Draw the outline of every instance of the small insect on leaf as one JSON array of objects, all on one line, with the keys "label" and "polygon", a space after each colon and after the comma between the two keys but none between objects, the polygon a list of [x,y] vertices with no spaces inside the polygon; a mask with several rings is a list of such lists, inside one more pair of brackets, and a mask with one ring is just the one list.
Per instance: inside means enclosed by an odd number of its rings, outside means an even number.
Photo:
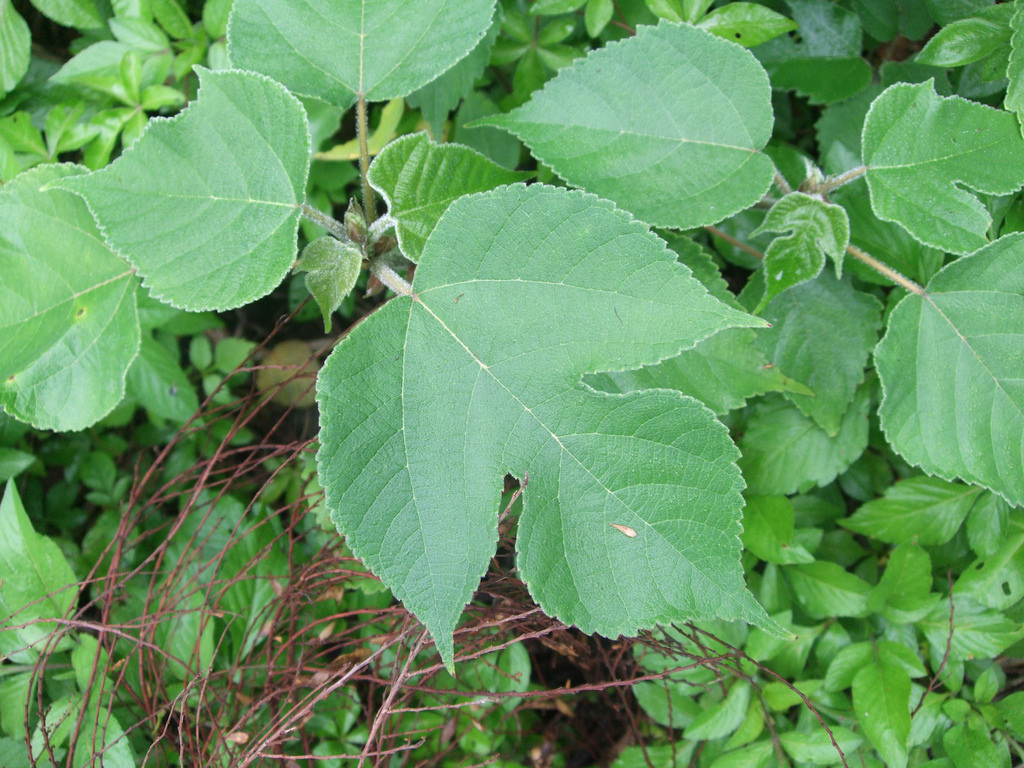
[{"label": "small insect on leaf", "polygon": [[628,537],[633,538],[637,537],[637,532],[631,527],[614,523],[609,524],[615,528]]}]

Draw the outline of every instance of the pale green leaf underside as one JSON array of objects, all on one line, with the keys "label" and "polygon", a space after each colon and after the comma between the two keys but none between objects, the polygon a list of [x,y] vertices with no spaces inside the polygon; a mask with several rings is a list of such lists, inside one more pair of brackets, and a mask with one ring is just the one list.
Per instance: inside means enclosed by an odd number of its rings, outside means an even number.
[{"label": "pale green leaf underside", "polygon": [[294,93],[315,97],[342,107],[350,106],[361,92],[368,101],[382,101],[403,97],[438,77],[471,51],[490,27],[494,8],[494,0],[235,0],[228,28],[229,55],[234,66],[262,72],[287,85]]},{"label": "pale green leaf underside", "polygon": [[[320,476],[334,520],[352,548],[429,628],[445,661],[452,662],[452,631],[495,550],[502,478],[507,472],[528,481],[518,536],[519,572],[546,612],[587,631],[614,636],[659,622],[717,615],[767,625],[769,620],[744,587],[738,558],[742,480],[734,462],[738,455],[725,429],[701,403],[676,393],[657,391],[617,396],[595,393],[579,383],[583,372],[651,363],[674,354],[723,327],[758,325],[760,321],[715,301],[644,225],[595,197],[550,187],[517,185],[461,198],[450,206],[427,241],[410,296],[394,299],[353,330],[337,347],[317,379],[321,421]],[[611,525],[625,525],[638,533],[633,539]]]},{"label": "pale green leaf underside", "polygon": [[988,194],[1011,194],[1024,184],[1024,143],[1017,120],[1011,114],[956,97],[939,97],[931,81],[920,84],[899,83],[890,87],[874,101],[866,119],[862,138],[863,156],[872,205],[880,219],[897,222],[922,243],[954,253],[965,254],[985,246],[991,218],[984,205],[965,188]]},{"label": "pale green leaf underside", "polygon": [[505,115],[490,116],[480,121],[506,128],[523,140],[537,157],[570,183],[612,200],[652,225],[685,229],[715,223],[757,202],[771,185],[775,166],[760,150],[768,142],[772,129],[771,90],[764,70],[747,50],[691,26],[663,22],[657,27],[640,27],[635,37],[599,49],[572,66],[564,69],[526,104]]},{"label": "pale green leaf underside", "polygon": [[232,70],[215,72],[199,68],[200,88],[196,100],[176,118],[152,120],[142,137],[114,163],[88,176],[65,180],[60,185],[85,197],[110,243],[136,266],[153,295],[177,307],[193,310],[233,308],[263,297],[281,282],[295,260],[298,223],[310,158],[310,142],[306,114],[300,102],[279,84],[259,74]]},{"label": "pale green leaf underside", "polygon": [[1024,504],[1024,234],[1011,234],[947,266],[929,282],[924,297],[912,293],[903,299],[890,316],[888,331],[876,350],[876,362],[884,393],[880,409],[881,425],[890,443],[905,459],[930,473],[948,479],[958,478],[987,487],[1016,505]]},{"label": "pale green leaf underside", "polygon": [[136,306],[137,281],[127,264],[107,247],[83,200],[67,191],[42,189],[57,179],[82,178],[83,168],[50,165],[24,173],[0,191],[0,406],[12,416],[44,429],[80,430],[94,423],[116,406],[124,394],[125,374],[139,350],[139,325]]},{"label": "pale green leaf underside", "polygon": [[530,174],[507,170],[471,148],[455,144],[435,144],[423,132],[393,140],[376,158],[368,171],[368,180],[386,199],[390,216],[397,222],[396,230],[403,255],[417,263],[427,238],[441,216],[453,200],[461,196],[524,180]]}]

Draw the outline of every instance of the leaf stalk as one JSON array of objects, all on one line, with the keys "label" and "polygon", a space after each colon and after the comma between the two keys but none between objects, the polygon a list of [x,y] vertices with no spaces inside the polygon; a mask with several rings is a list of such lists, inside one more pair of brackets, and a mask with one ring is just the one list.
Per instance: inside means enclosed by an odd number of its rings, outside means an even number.
[{"label": "leaf stalk", "polygon": [[908,291],[920,295],[925,295],[925,289],[900,273],[853,245],[847,245],[846,252]]},{"label": "leaf stalk", "polygon": [[359,155],[363,202],[363,206],[367,224],[372,225],[376,218],[376,206],[375,197],[372,186],[368,183],[368,172],[370,161],[368,142],[367,106],[364,94],[360,93],[356,105],[357,131],[359,147]]}]

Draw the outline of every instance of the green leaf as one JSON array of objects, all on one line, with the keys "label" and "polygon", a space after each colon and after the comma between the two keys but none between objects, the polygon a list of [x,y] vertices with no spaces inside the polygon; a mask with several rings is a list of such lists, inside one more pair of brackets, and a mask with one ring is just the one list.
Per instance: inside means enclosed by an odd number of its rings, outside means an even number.
[{"label": "green leaf", "polygon": [[887,604],[901,611],[916,611],[928,606],[932,580],[931,561],[926,551],[915,544],[898,545],[891,553],[880,581],[872,590],[869,596],[868,609],[874,612],[880,612]]},{"label": "green leaf", "polygon": [[1009,748],[1005,740],[1001,740],[997,746],[987,730],[979,723],[973,723],[956,725],[944,733],[942,739],[943,747],[952,760],[955,768],[976,768],[981,765],[990,768],[1010,768],[1011,762]]},{"label": "green leaf", "polygon": [[325,332],[329,333],[331,329],[331,316],[340,306],[345,297],[352,291],[361,272],[362,260],[362,251],[352,242],[344,243],[328,234],[312,241],[304,248],[297,269],[306,271],[305,283],[321,311],[324,320]]},{"label": "green leaf", "polygon": [[7,481],[0,505],[0,570],[4,575],[3,588],[0,592],[0,652],[16,663],[32,663],[39,653],[30,647],[44,641],[58,626],[46,619],[65,618],[76,603],[78,595],[77,580],[59,546],[47,537],[35,532],[23,506],[13,482]]},{"label": "green leaf", "polygon": [[488,64],[492,48],[500,30],[499,15],[496,11],[495,19],[487,32],[468,55],[439,77],[409,95],[406,101],[411,107],[419,109],[429,124],[433,136],[440,140],[444,132],[444,123],[449,113],[472,88],[475,81],[484,71]]},{"label": "green leaf", "polygon": [[656,27],[641,27],[634,37],[602,47],[560,73],[526,104],[507,114],[488,117],[476,123],[503,126],[521,138],[539,158],[569,183],[608,198],[651,224],[682,229],[715,223],[757,202],[770,186],[775,166],[761,151],[771,134],[770,86],[762,69],[748,52],[694,27],[663,22]]},{"label": "green leaf", "polygon": [[940,545],[950,540],[956,532],[981,493],[979,489],[945,481],[939,478],[917,476],[897,483],[887,490],[884,497],[864,504],[850,517],[839,522],[850,530],[887,542],[898,544],[914,542],[924,546]]},{"label": "green leaf", "polygon": [[934,35],[916,57],[917,62],[931,66],[945,68],[962,66],[985,58],[1010,45],[1011,36],[1010,17],[1015,11],[1015,3],[989,7],[974,17],[955,21],[945,26]]},{"label": "green leaf", "polygon": [[81,30],[94,30],[105,25],[105,15],[100,10],[95,0],[32,0],[32,5],[47,17],[64,26],[71,27]]},{"label": "green leaf", "polygon": [[110,243],[136,266],[155,297],[184,309],[224,309],[239,306],[266,295],[282,281],[295,259],[298,222],[310,159],[310,142],[305,112],[297,99],[268,77],[240,71],[211,71],[199,68],[200,89],[197,97],[186,110],[170,120],[152,120],[143,136],[111,165],[88,176],[60,183],[85,197]]},{"label": "green leaf", "polygon": [[586,0],[538,0],[530,5],[529,13],[532,15],[557,15],[565,13],[571,13],[583,6]]},{"label": "green leaf", "polygon": [[1024,132],[1024,6],[1014,3],[1015,10],[1010,20],[1011,37],[1010,42],[1010,52],[1006,74],[1008,80],[1004,104],[1004,108],[1015,113],[1022,130]]},{"label": "green leaf", "polygon": [[825,690],[835,692],[842,691],[851,685],[856,674],[870,662],[873,654],[873,645],[869,642],[861,642],[848,645],[840,649],[834,656],[829,664],[823,684]]},{"label": "green leaf", "polygon": [[685,735],[688,740],[697,741],[721,738],[730,734],[738,728],[744,719],[750,699],[751,686],[743,680],[733,685],[725,699],[716,705],[707,708],[696,717],[686,729]]},{"label": "green leaf", "polygon": [[986,246],[991,217],[983,204],[963,187],[985,194],[1008,194],[1017,190],[1024,180],[1024,142],[1018,123],[1011,114],[956,97],[938,97],[931,82],[918,84],[899,83],[888,88],[874,101],[865,122],[862,140],[863,157],[873,208],[880,219],[897,222],[924,244],[961,255]]},{"label": "green leaf", "polygon": [[786,566],[784,570],[792,586],[795,597],[801,606],[811,617],[819,619],[840,616],[854,617],[868,615],[867,598],[871,588],[868,584],[836,563],[828,561],[818,561],[810,563]]},{"label": "green leaf", "polygon": [[804,547],[792,544],[794,520],[793,506],[785,496],[747,496],[743,519],[743,533],[741,537],[744,547],[765,562],[781,564],[810,563],[815,559]]},{"label": "green leaf", "polygon": [[755,407],[740,443],[743,456],[740,465],[751,493],[767,495],[789,495],[812,487],[826,485],[853,463],[867,447],[868,429],[867,414],[871,402],[870,387],[860,387],[843,418],[837,436],[831,437],[812,420],[783,398],[770,395]]},{"label": "green leaf", "polygon": [[762,5],[749,2],[733,2],[713,10],[698,22],[697,26],[707,30],[718,36],[749,48],[754,47],[797,28],[797,23]]},{"label": "green leaf", "polygon": [[10,0],[0,0],[0,97],[13,90],[27,70],[30,59],[31,35],[28,25],[14,8]]},{"label": "green leaf", "polygon": [[887,331],[876,351],[876,363],[884,394],[880,408],[881,425],[890,444],[904,458],[933,475],[984,485],[1016,505],[1024,504],[1024,356],[1020,352],[1024,347],[1024,234],[1009,234],[969,257],[951,262],[929,282],[923,295],[909,294],[892,310]]},{"label": "green leaf", "polygon": [[441,216],[454,200],[464,195],[523,180],[531,174],[507,170],[470,148],[455,144],[435,144],[422,132],[394,140],[377,156],[369,170],[368,179],[387,201],[390,216],[397,222],[396,231],[403,254],[414,262],[418,262],[427,238]]},{"label": "green leaf", "polygon": [[33,454],[5,447],[0,447],[0,482],[5,482],[11,478],[18,475],[33,464],[36,458]]},{"label": "green leaf", "polygon": [[125,374],[139,350],[139,330],[136,303],[136,281],[126,263],[106,246],[83,200],[62,190],[44,190],[50,183],[82,177],[83,168],[51,165],[27,171],[0,190],[0,330],[0,405],[8,414],[41,428],[60,430],[84,429],[111,411],[123,397]]},{"label": "green leaf", "polygon": [[287,86],[293,92],[348,108],[361,93],[369,101],[385,101],[409,95],[451,68],[478,44],[491,25],[494,9],[493,0],[362,0],[234,0],[228,31],[228,49],[233,66],[263,72]]},{"label": "green leaf", "polygon": [[827,203],[803,193],[796,192],[786,196],[772,207],[759,227],[750,234],[757,235],[765,232],[790,233],[784,237],[776,237],[766,249],[763,267],[765,274],[766,290],[757,311],[761,310],[770,300],[790,287],[813,279],[822,271],[826,254],[835,261],[836,278],[841,277],[843,259],[850,235],[849,223],[845,210],[839,206]]},{"label": "green leaf", "polygon": [[841,101],[850,97],[867,87],[871,79],[871,66],[861,57],[862,35],[860,21],[856,14],[836,4],[819,2],[815,0],[786,0],[800,35],[799,42],[787,36],[776,37],[757,48],[756,55],[769,73],[773,89],[792,90],[808,97],[812,103],[828,103]]},{"label": "green leaf", "polygon": [[148,335],[142,339],[140,353],[127,373],[127,393],[151,413],[181,425],[185,424],[198,409],[199,403],[192,384],[176,359],[160,344]]},{"label": "green leaf", "polygon": [[[876,344],[881,323],[881,305],[875,298],[852,287],[849,280],[841,281],[824,272],[815,280],[789,289],[772,300],[761,314],[773,327],[758,333],[758,345],[768,360],[788,376],[807,385],[813,394],[788,393],[786,397],[830,436],[838,434],[856,390],[864,378],[864,369],[871,351]],[[842,344],[836,344],[836,328],[842,328]]]},{"label": "green leaf", "polygon": [[864,733],[890,768],[905,768],[908,760],[907,742],[910,730],[910,675],[891,655],[876,647],[868,664],[855,675],[852,682],[853,707]]},{"label": "green leaf", "polygon": [[[972,506],[968,515],[966,529],[971,548],[980,557],[990,556],[999,550],[1009,529],[1010,508],[1006,501],[997,495],[988,492],[981,495],[977,502]],[[1014,512],[1016,518],[1018,513]]]},{"label": "green leaf", "polygon": [[999,549],[990,556],[976,561],[961,574],[954,587],[956,593],[970,596],[982,605],[999,610],[1006,610],[1024,598],[1024,527],[1018,519],[1014,523]]},{"label": "green leaf", "polygon": [[321,434],[318,464],[331,515],[351,547],[429,628],[447,665],[453,663],[452,631],[495,550],[501,478],[511,472],[527,484],[518,535],[518,570],[544,611],[591,633],[628,634],[662,620],[718,616],[774,626],[743,586],[739,561],[740,478],[727,432],[698,401],[663,390],[619,396],[599,395],[579,384],[583,372],[655,362],[722,328],[760,322],[713,300],[654,235],[609,203],[581,193],[536,185],[507,187],[458,199],[443,215],[424,248],[410,296],[395,298],[342,339],[318,376]]},{"label": "green leaf", "polygon": [[796,761],[816,765],[833,765],[841,762],[840,753],[832,742],[833,737],[844,755],[853,755],[862,742],[863,738],[847,728],[833,725],[830,729],[831,735],[819,726],[810,732],[794,731],[787,731],[779,734],[779,741],[785,751]]},{"label": "green leaf", "polygon": [[1024,628],[1020,623],[1009,618],[1002,612],[983,607],[967,595],[956,595],[954,591],[952,627],[950,623],[950,605],[948,600],[941,601],[928,616],[917,623],[930,645],[933,669],[938,666],[949,643],[949,660],[993,659],[1012,644],[1024,637]]},{"label": "green leaf", "polygon": [[585,11],[584,21],[587,33],[590,37],[598,37],[612,18],[614,13],[614,6],[612,0],[588,0]]}]

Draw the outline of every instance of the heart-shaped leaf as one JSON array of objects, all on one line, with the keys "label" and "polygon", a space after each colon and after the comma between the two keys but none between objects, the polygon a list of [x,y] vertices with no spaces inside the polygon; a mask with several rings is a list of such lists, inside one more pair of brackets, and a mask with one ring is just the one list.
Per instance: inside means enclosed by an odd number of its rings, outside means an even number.
[{"label": "heart-shaped leaf", "polygon": [[950,480],[958,478],[987,487],[1016,505],[1024,504],[1024,280],[1024,234],[1010,234],[969,256],[950,263],[929,282],[924,295],[908,294],[891,313],[888,329],[876,351],[876,363],[884,394],[880,409],[881,425],[891,445],[910,462],[932,474]]},{"label": "heart-shaped leaf", "polygon": [[384,101],[407,95],[444,73],[472,50],[491,26],[494,0],[235,0],[228,29],[229,54],[233,65],[267,74],[289,87],[294,92],[348,108],[361,93],[369,101]]},{"label": "heart-shaped leaf", "polygon": [[310,142],[306,115],[301,103],[281,85],[262,75],[238,71],[213,71],[197,68],[201,85],[196,101],[172,120],[152,120],[142,137],[114,163],[88,176],[64,179],[59,185],[85,197],[110,243],[137,267],[154,296],[178,307],[192,310],[233,308],[264,296],[279,284],[295,260],[297,229],[310,159]]},{"label": "heart-shaped leaf", "polygon": [[617,636],[663,621],[716,616],[771,626],[771,622],[744,587],[739,560],[740,477],[727,431],[702,404],[681,394],[659,390],[615,396],[594,392],[580,383],[583,372],[656,362],[725,327],[760,325],[761,321],[714,300],[645,226],[593,196],[549,187],[517,185],[461,198],[450,206],[427,240],[409,297],[395,298],[343,338],[317,379],[322,431],[317,463],[333,518],[353,550],[429,628],[446,663],[453,661],[452,631],[495,550],[502,477],[511,472],[526,484],[518,537],[518,570],[545,611],[588,632]]},{"label": "heart-shaped leaf", "polygon": [[715,223],[757,202],[769,188],[775,171],[772,161],[759,151],[768,142],[772,127],[771,92],[766,73],[748,51],[693,26],[663,23],[656,27],[640,27],[636,36],[595,51],[572,66],[564,69],[526,104],[507,114],[490,116],[476,122],[506,128],[520,137],[540,160],[549,165],[566,181],[612,200],[652,225],[685,229]]}]

